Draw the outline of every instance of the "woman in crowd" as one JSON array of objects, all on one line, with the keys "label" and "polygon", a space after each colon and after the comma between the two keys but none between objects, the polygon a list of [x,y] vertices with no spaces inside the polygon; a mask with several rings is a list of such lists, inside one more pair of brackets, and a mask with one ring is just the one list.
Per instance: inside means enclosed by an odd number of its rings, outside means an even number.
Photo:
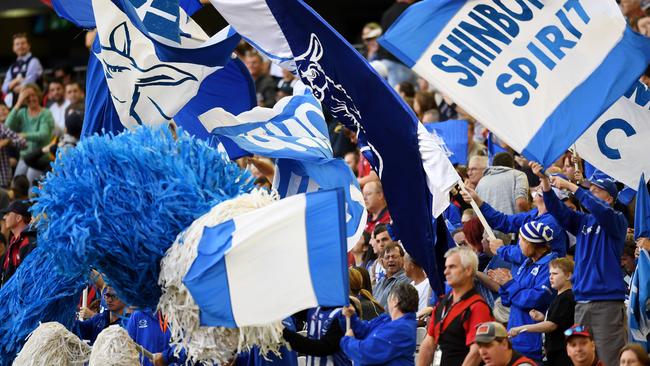
[{"label": "woman in crowd", "polygon": [[355,268],[349,268],[350,295],[355,297],[361,302],[361,311],[360,316],[362,320],[371,320],[383,313],[384,311],[383,307],[379,304],[370,291],[363,288],[363,276],[359,269]]},{"label": "woman in crowd", "polygon": [[638,344],[632,344],[627,345],[623,347],[619,353],[619,366],[650,366],[650,358],[644,348]]}]

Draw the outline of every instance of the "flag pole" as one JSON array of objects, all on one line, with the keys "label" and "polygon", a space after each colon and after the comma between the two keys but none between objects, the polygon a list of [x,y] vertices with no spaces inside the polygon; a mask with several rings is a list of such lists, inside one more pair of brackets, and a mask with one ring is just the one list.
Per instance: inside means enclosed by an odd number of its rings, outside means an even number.
[{"label": "flag pole", "polygon": [[485,218],[477,204],[466,189],[462,179],[458,179],[458,184],[463,192],[465,192],[470,198],[470,204],[474,210],[476,214],[483,226],[489,238],[494,240],[496,237],[492,229],[487,222]]},{"label": "flag pole", "polygon": [[[574,168],[576,172],[579,171],[580,172],[578,158],[579,160],[579,155],[577,151],[576,144],[574,143],[572,147],[572,151],[575,159],[574,160]],[[575,183],[579,184],[582,183],[578,181]],[[584,172],[582,172],[582,173],[584,177]],[[571,179],[571,177],[568,178]]]},{"label": "flag pole", "polygon": [[[87,307],[88,293],[88,287],[85,287],[82,293],[82,303],[81,308]],[[81,322],[83,319],[84,321],[82,312],[80,311],[79,315],[79,319]]]}]

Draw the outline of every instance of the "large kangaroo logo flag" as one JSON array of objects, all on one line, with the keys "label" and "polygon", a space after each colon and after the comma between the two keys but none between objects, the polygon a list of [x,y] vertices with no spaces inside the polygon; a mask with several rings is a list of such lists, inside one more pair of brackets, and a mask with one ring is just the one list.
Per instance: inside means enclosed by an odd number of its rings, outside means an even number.
[{"label": "large kangaroo logo flag", "polygon": [[426,0],[411,6],[385,34],[380,43],[420,75],[428,80],[518,152],[548,167],[608,108],[626,91],[643,72],[650,61],[650,40],[629,30],[616,2],[609,0],[490,1]]},{"label": "large kangaroo logo flag", "polygon": [[291,70],[312,90],[315,97],[338,120],[357,132],[362,149],[370,156],[370,162],[381,179],[396,233],[408,252],[426,270],[434,289],[442,291],[441,273],[438,269],[434,253],[435,234],[432,216],[437,216],[449,205],[448,192],[458,178],[444,152],[429,141],[430,135],[400,98],[372,68],[361,55],[316,13],[303,2],[298,0],[212,0],[211,2],[230,24],[246,39],[274,62]]},{"label": "large kangaroo logo flag", "polygon": [[576,149],[580,156],[600,170],[629,187],[635,187],[638,182],[638,177],[643,174],[650,177],[650,161],[647,157],[647,143],[650,139],[650,90],[638,80],[615,104],[599,117],[597,121],[576,141]]}]

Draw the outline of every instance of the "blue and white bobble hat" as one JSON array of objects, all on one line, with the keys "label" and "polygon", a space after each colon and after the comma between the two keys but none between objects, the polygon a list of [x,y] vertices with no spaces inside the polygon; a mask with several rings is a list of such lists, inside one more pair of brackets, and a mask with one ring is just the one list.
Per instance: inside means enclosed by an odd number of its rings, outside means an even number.
[{"label": "blue and white bobble hat", "polygon": [[553,240],[553,230],[548,226],[541,222],[533,221],[524,224],[520,229],[520,235],[525,239],[531,243],[538,244],[544,244]]}]

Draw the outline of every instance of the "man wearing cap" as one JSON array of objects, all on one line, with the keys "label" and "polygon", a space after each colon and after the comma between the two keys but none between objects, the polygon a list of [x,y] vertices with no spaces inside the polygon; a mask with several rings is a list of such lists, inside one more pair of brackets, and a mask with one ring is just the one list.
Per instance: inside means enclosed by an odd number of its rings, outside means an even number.
[{"label": "man wearing cap", "polygon": [[587,209],[590,213],[574,212],[561,202],[551,188],[551,181],[542,172],[543,168],[536,162],[529,163],[534,173],[539,176],[544,193],[544,201],[548,210],[568,232],[576,236],[575,255],[575,270],[573,276],[573,289],[576,301],[575,322],[592,328],[593,339],[601,353],[605,365],[617,365],[617,352],[626,344],[627,336],[624,301],[626,294],[626,286],[620,266],[620,262],[627,231],[627,221],[623,214],[613,209],[617,194],[617,190],[613,181],[605,179],[595,179],[588,190],[558,177],[551,177],[553,186],[560,189],[565,189],[575,194],[581,205]]},{"label": "man wearing cap", "polygon": [[[596,344],[594,341],[593,336],[589,327],[580,325],[575,325],[565,331],[567,353],[574,366],[606,366],[603,362],[599,360],[596,350]],[[617,362],[607,365],[616,365],[619,363]],[[614,355],[615,359],[619,353],[615,353]]]},{"label": "man wearing cap", "polygon": [[10,234],[9,243],[2,259],[2,275],[0,281],[1,288],[11,277],[25,258],[36,246],[36,232],[28,230],[28,226],[31,220],[28,202],[16,200],[10,203],[7,208],[1,211],[6,228],[10,230]]},{"label": "man wearing cap", "polygon": [[478,267],[478,258],[475,252],[468,246],[461,246],[449,249],[445,255],[445,278],[452,291],[439,302],[434,309],[429,324],[426,336],[421,345],[417,362],[417,366],[430,366],[437,347],[439,346],[442,352],[440,365],[451,366],[477,366],[481,363],[478,347],[474,342],[477,325],[486,322],[493,320],[488,305],[474,287],[474,281]]},{"label": "man wearing cap", "polygon": [[[510,314],[508,322],[508,329],[536,323],[530,316],[530,311],[534,309],[543,312],[547,310],[555,294],[551,287],[549,276],[549,263],[556,258],[557,254],[551,251],[550,244],[553,238],[553,230],[542,222],[531,221],[522,226],[519,233],[520,238],[519,245],[522,253],[527,258],[519,267],[511,278],[494,278],[500,285],[499,292],[502,304],[510,307]],[[542,350],[542,337],[541,333],[523,332],[512,340],[512,345],[515,350],[540,363],[543,357]]]},{"label": "man wearing cap", "polygon": [[[551,244],[552,250],[557,253],[560,258],[566,256],[568,245],[568,236],[553,216],[548,212],[544,203],[541,187],[535,187],[531,191],[535,208],[530,211],[511,215],[505,214],[496,210],[486,202],[472,189],[467,186],[466,191],[462,192],[464,200],[468,203],[473,199],[479,207],[491,227],[504,233],[517,233],[524,224],[533,221],[541,222],[551,228],[554,234]],[[501,257],[505,260],[516,265],[520,265],[526,259],[521,252],[519,246],[514,245],[504,246],[502,241],[497,239],[490,242],[491,248],[493,252]]]},{"label": "man wearing cap", "polygon": [[487,322],[479,325],[476,331],[476,343],[482,360],[486,366],[534,366],[537,364],[534,361],[520,354],[513,349],[505,328],[499,322]]}]

